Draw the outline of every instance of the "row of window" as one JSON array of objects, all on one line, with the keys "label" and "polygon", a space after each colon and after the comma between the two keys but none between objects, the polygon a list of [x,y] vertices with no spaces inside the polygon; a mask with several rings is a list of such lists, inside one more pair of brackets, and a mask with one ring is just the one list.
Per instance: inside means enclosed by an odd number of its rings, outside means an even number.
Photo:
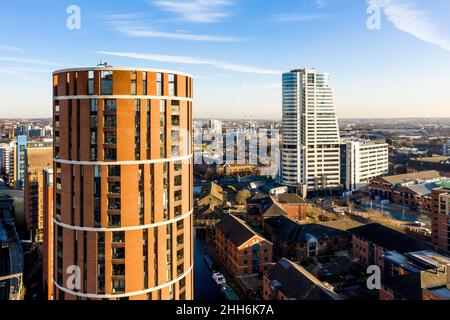
[{"label": "row of window", "polygon": [[[65,76],[59,75],[54,75],[54,96],[58,96],[58,89],[60,85],[64,85],[64,93],[67,97],[70,93],[70,85],[73,83],[74,92],[78,92],[78,83],[79,81],[78,72],[73,73],[66,73]],[[167,74],[168,92],[164,92],[163,79],[164,75],[161,73],[156,73],[156,93],[159,97],[163,95],[170,96],[176,96],[178,82],[177,77],[173,74]],[[100,80],[99,95],[114,95],[114,90],[113,86],[114,84],[114,70],[102,70],[100,73]],[[95,76],[94,71],[88,71],[87,88],[87,95],[94,95],[95,90],[94,77]],[[130,71],[131,74],[130,79],[130,95],[138,95],[137,84],[137,71]],[[148,95],[148,89],[147,72],[143,71],[142,74],[142,95]],[[186,92],[188,92],[188,81],[186,78]]]}]

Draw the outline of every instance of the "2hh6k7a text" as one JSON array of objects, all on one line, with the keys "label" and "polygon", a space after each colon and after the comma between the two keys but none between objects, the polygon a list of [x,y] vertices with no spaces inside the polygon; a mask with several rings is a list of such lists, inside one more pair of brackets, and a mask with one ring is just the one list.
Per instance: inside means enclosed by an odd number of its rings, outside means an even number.
[{"label": "2hh6k7a text", "polygon": [[275,313],[271,305],[260,304],[240,305],[228,304],[223,304],[217,307],[207,306],[189,306],[185,304],[182,306],[177,307],[176,312],[177,315],[196,316],[200,316],[204,318],[207,318],[212,315],[229,316],[250,316],[257,315],[270,316],[274,316]]}]

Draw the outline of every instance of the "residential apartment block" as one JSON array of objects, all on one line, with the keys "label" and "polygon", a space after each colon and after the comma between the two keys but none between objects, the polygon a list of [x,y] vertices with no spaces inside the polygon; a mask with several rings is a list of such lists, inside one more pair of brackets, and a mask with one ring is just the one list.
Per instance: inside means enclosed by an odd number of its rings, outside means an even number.
[{"label": "residential apartment block", "polygon": [[367,188],[370,181],[376,177],[387,175],[389,170],[388,157],[388,144],[384,143],[378,143],[365,140],[346,140],[341,145],[341,181],[347,191],[357,191]]},{"label": "residential apartment block", "polygon": [[53,165],[53,146],[52,141],[35,141],[31,142],[28,142],[25,157],[24,197],[25,220],[27,229],[30,233],[32,240],[38,242],[43,242],[43,233],[44,227],[43,223],[44,199],[44,178],[43,173],[45,168],[51,168]]},{"label": "residential apartment block", "polygon": [[[193,172],[192,120],[193,84],[191,76],[183,73],[150,69],[123,68],[101,65],[97,67],[62,70],[53,73],[54,170],[53,261],[53,291],[55,299],[74,299],[189,300],[193,298]],[[67,287],[67,281],[74,269],[80,274],[80,287]]]}]

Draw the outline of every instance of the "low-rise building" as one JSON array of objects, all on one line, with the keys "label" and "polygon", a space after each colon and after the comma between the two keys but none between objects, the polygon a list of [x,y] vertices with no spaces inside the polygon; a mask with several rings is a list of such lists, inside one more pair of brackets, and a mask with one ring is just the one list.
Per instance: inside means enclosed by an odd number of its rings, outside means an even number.
[{"label": "low-rise building", "polygon": [[[348,250],[350,246],[350,234],[342,227],[336,227],[332,224],[322,223],[312,223],[304,224],[298,223],[290,219],[286,216],[274,216],[265,220],[264,225],[264,231],[268,238],[273,244],[274,252],[278,255],[297,262],[301,262],[311,257],[329,255],[342,251]],[[348,228],[353,227],[360,224],[349,220],[345,221],[349,224]]]},{"label": "low-rise building", "polygon": [[334,292],[332,287],[319,281],[319,280],[301,266],[287,259],[283,258],[270,269],[264,273],[263,280],[263,294],[264,300],[341,300],[338,294]]},{"label": "low-rise building", "polygon": [[273,260],[272,243],[256,232],[242,220],[232,215],[228,215],[216,225],[215,232],[214,248],[219,258],[231,274],[236,277],[251,276],[268,270],[273,264]]},{"label": "low-rise building", "polygon": [[348,230],[352,235],[352,252],[353,258],[357,259],[362,264],[366,266],[373,265],[378,265],[383,273],[384,269],[384,254],[389,251],[394,251],[401,254],[417,251],[428,250],[436,251],[437,247],[432,244],[411,236],[377,223],[371,223],[354,228]]},{"label": "low-rise building", "polygon": [[384,256],[385,264],[385,269],[379,296],[379,300],[450,300],[450,258],[429,250],[423,251],[400,254],[396,252],[386,252]]},{"label": "low-rise building", "polygon": [[445,176],[450,177],[450,156],[437,156],[433,157],[414,158],[410,159],[406,162],[406,168],[408,173],[420,172],[424,171],[433,170],[438,171],[441,175]]},{"label": "low-rise building", "polygon": [[436,171],[432,170],[431,171],[427,171],[391,176],[380,177],[371,181],[369,185],[369,190],[373,198],[379,197],[382,200],[388,200],[392,203],[407,206],[413,209],[418,209],[425,212],[431,212],[431,191],[435,188],[439,188],[441,183],[445,183],[447,180]]},{"label": "low-rise building", "polygon": [[284,215],[295,221],[302,222],[307,221],[307,213],[310,208],[310,204],[296,194],[292,193],[283,193],[279,194],[270,195],[262,194],[257,194],[247,200],[248,221],[254,226],[259,227],[263,227],[264,221],[269,218]]}]

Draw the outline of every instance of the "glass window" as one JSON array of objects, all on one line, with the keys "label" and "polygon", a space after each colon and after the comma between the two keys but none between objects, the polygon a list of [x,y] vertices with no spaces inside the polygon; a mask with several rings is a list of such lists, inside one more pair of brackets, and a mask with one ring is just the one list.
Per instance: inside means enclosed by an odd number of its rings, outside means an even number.
[{"label": "glass window", "polygon": [[95,99],[90,99],[90,107],[91,113],[93,113],[97,112],[97,100]]},{"label": "glass window", "polygon": [[105,102],[105,111],[108,112],[117,111],[117,100],[113,99],[106,99]]},{"label": "glass window", "polygon": [[162,73],[157,73],[157,83],[156,81],[157,87],[157,94],[158,96],[162,96],[163,95],[162,84]]},{"label": "glass window", "polygon": [[169,92],[169,96],[175,96],[176,86],[176,78],[174,74],[169,74],[168,81]]},{"label": "glass window", "polygon": [[88,74],[88,95],[93,95],[94,93],[94,71],[89,71]]},{"label": "glass window", "polygon": [[104,95],[112,95],[113,93],[113,71],[101,71],[101,94]]},{"label": "glass window", "polygon": [[116,132],[106,132],[105,135],[105,144],[115,144],[117,143],[117,139]]}]

